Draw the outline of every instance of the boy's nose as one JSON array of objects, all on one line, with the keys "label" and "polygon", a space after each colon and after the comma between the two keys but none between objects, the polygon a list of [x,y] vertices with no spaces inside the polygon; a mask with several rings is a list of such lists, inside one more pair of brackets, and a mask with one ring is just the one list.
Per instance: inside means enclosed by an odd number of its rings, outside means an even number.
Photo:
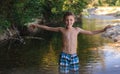
[{"label": "boy's nose", "polygon": [[70,23],[70,21],[67,22]]}]

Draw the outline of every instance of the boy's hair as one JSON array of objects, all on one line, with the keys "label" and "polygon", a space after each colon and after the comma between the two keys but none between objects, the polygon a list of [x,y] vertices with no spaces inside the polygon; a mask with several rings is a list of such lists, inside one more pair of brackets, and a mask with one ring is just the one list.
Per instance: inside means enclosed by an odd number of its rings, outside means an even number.
[{"label": "boy's hair", "polygon": [[66,11],[63,17],[63,20],[65,20],[67,16],[74,16],[75,17],[74,13],[68,11],[67,13]]}]

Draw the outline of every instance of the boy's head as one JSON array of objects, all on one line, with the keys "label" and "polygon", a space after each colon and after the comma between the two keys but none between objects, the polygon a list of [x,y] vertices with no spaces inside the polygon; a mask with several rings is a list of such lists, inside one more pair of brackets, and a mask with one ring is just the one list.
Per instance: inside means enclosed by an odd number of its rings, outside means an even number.
[{"label": "boy's head", "polygon": [[63,17],[63,21],[65,22],[67,28],[68,27],[72,27],[73,23],[74,25],[75,19],[75,15],[71,12],[66,12]]}]

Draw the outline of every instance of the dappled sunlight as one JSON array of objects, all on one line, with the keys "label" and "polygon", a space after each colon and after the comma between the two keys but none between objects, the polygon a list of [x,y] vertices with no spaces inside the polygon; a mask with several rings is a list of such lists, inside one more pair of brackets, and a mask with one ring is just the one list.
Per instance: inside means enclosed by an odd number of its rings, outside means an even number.
[{"label": "dappled sunlight", "polygon": [[[98,7],[94,12],[93,10],[93,14],[98,15],[107,15],[105,14],[110,15],[114,14],[115,16],[115,12],[116,13],[120,12],[120,7]],[[106,12],[106,10],[107,10],[107,11]]]},{"label": "dappled sunlight", "polygon": [[[82,12],[85,12],[82,14],[86,15],[84,17],[88,18],[92,18],[93,20],[93,18],[95,19],[99,19],[103,20],[101,19],[108,20],[109,20],[113,22],[120,22],[120,7],[93,7],[95,8],[86,9]],[[107,11],[106,12],[106,10],[107,10]]]}]

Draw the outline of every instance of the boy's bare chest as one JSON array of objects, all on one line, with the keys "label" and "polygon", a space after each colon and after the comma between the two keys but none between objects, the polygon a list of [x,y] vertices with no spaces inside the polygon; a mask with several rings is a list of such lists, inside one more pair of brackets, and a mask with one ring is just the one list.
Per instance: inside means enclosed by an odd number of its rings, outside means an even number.
[{"label": "boy's bare chest", "polygon": [[77,32],[75,31],[65,31],[62,33],[64,38],[66,39],[71,38],[76,38],[77,36]]}]

